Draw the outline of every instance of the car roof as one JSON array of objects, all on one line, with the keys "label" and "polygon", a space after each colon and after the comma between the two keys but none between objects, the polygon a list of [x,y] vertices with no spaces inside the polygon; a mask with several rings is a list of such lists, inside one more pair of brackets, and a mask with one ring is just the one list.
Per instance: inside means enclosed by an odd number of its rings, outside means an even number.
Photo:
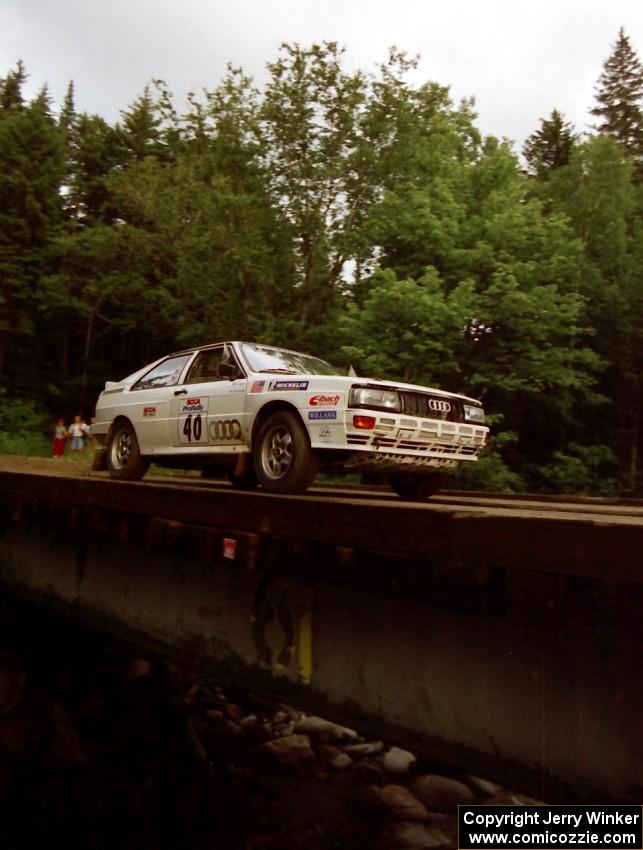
[{"label": "car roof", "polygon": [[239,345],[240,341],[223,340],[205,344],[198,346],[194,346],[172,352],[164,356],[165,358],[170,357],[178,356],[224,345]]}]

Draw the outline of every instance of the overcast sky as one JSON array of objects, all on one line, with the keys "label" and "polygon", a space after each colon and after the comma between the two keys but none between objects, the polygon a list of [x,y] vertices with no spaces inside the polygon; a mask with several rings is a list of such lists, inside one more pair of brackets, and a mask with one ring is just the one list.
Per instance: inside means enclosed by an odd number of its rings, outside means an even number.
[{"label": "overcast sky", "polygon": [[556,107],[579,131],[586,130],[596,82],[622,25],[639,57],[643,59],[643,0],[378,0],[120,0],[0,0],[0,77],[22,59],[31,78],[27,95],[46,82],[57,105],[63,99],[69,80],[75,83],[77,110],[96,113],[113,123],[153,78],[164,78],[179,103],[186,92],[216,87],[229,63],[241,67],[260,84],[266,79],[265,64],[275,59],[281,42],[299,42],[303,47],[315,41],[334,40],[346,48],[346,69],[370,71],[386,59],[390,45],[421,57],[416,81],[434,81],[450,87],[453,100],[474,96],[481,132],[515,140],[517,148]]}]

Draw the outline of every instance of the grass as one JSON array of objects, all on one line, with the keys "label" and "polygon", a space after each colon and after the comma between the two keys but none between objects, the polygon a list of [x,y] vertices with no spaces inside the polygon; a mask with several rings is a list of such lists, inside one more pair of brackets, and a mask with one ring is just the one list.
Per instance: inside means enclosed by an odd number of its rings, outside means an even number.
[{"label": "grass", "polygon": [[44,436],[37,434],[17,434],[5,432],[0,432],[0,454],[34,457],[46,457],[51,456],[53,442],[48,440]]}]

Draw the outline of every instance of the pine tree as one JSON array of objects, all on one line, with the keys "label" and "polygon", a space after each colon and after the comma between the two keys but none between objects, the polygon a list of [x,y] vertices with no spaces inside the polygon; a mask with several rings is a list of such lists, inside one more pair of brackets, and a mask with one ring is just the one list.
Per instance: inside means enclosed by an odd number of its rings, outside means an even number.
[{"label": "pine tree", "polygon": [[612,53],[605,63],[596,88],[596,98],[597,104],[590,112],[600,120],[595,128],[599,133],[609,135],[615,138],[633,155],[640,160],[643,156],[643,66],[622,27]]},{"label": "pine tree", "polygon": [[553,110],[549,119],[541,119],[541,127],[528,137],[523,147],[522,152],[527,164],[529,173],[540,178],[545,178],[552,170],[568,164],[571,152],[578,139],[571,124],[565,121],[561,113],[557,110]]},{"label": "pine tree", "polygon": [[64,153],[63,138],[52,115],[48,92],[44,87],[30,103],[26,103],[22,94],[22,87],[27,77],[21,63],[0,81],[0,379],[11,380],[18,394],[29,381],[24,376],[37,332],[34,305],[38,301],[39,281],[46,267],[48,246],[61,221],[60,185],[64,172]]},{"label": "pine tree", "polygon": [[11,109],[20,109],[24,106],[24,101],[22,93],[22,88],[27,79],[27,75],[22,61],[18,61],[15,70],[11,70],[6,77],[0,80],[0,111],[5,112]]},{"label": "pine tree", "polygon": [[148,87],[146,87],[142,95],[138,97],[128,109],[121,112],[122,118],[122,132],[124,145],[128,160],[140,161],[149,156],[163,157],[166,152],[161,140],[161,119],[158,113]]}]

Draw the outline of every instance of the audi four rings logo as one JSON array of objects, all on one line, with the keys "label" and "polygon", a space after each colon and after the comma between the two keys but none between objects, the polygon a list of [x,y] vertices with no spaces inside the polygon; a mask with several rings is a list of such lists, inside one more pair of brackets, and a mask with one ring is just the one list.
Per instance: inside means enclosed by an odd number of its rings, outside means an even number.
[{"label": "audi four rings logo", "polygon": [[443,412],[447,413],[451,411],[451,403],[445,400],[429,399],[428,404],[429,409],[438,412]]},{"label": "audi four rings logo", "polygon": [[211,421],[208,425],[208,436],[211,441],[234,440],[240,439],[242,435],[242,431],[241,426],[238,420],[235,419],[231,420],[219,420]]}]

